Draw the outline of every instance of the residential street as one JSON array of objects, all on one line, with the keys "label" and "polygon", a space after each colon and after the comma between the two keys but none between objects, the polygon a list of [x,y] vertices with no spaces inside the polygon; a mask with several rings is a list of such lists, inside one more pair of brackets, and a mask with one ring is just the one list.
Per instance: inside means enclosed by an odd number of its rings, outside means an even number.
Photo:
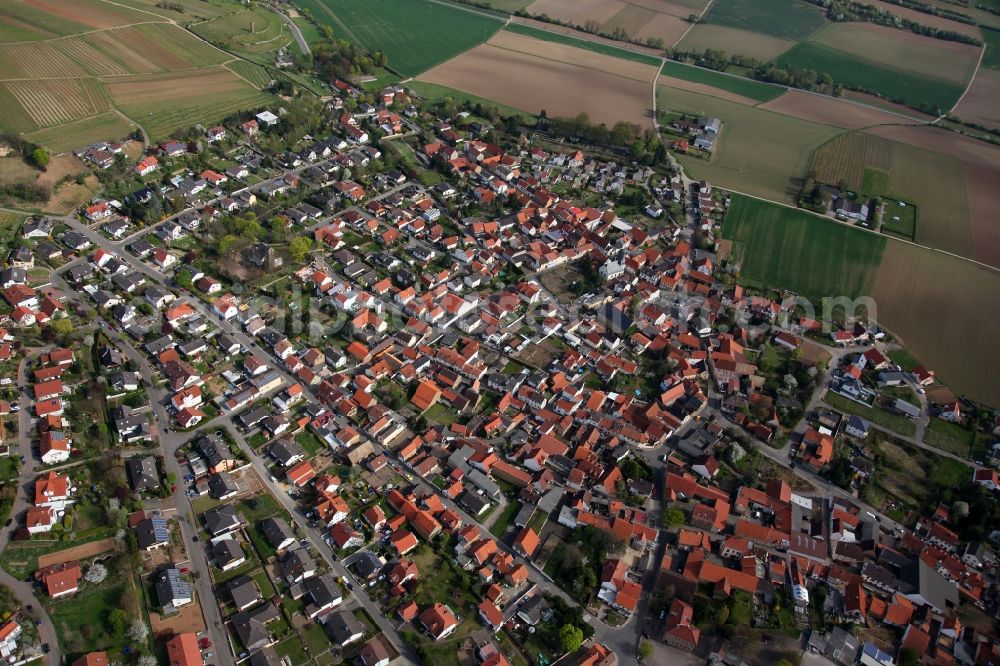
[{"label": "residential street", "polygon": [[[29,505],[28,498],[33,498],[36,460],[32,452],[31,441],[34,428],[31,416],[32,402],[30,387],[31,383],[27,380],[26,359],[22,358],[19,364],[16,383],[20,396],[20,411],[18,415],[18,452],[11,455],[24,455],[24,463],[20,465],[18,484],[20,490],[16,495],[11,514],[13,524],[0,530],[0,551],[6,548],[13,533],[23,521],[23,516]],[[61,652],[53,622],[35,594],[32,584],[26,581],[16,579],[0,567],[0,583],[9,587],[25,609],[31,608],[41,622],[37,627],[41,644],[48,644],[50,650],[47,658],[54,664],[61,664]]]}]

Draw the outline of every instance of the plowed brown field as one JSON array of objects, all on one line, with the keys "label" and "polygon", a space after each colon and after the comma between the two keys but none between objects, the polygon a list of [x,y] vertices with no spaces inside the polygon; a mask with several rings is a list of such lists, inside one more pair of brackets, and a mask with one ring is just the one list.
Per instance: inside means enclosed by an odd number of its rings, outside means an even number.
[{"label": "plowed brown field", "polygon": [[588,113],[592,121],[613,124],[619,120],[650,126],[650,86],[656,74],[656,67],[508,32],[500,32],[487,43],[474,48],[420,75],[419,80],[453,88],[531,112],[546,111],[549,116],[573,117],[582,112]]}]

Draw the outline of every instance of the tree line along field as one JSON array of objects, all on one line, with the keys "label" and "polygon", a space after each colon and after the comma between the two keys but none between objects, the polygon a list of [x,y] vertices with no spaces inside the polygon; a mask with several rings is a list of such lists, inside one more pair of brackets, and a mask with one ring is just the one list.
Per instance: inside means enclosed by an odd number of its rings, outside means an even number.
[{"label": "tree line along field", "polygon": [[868,24],[833,23],[810,39],[800,43],[775,60],[783,68],[809,69],[829,74],[836,82],[873,91],[890,100],[900,100],[911,106],[950,109],[958,100],[975,71],[980,50],[973,46],[920,36],[900,30]]},{"label": "tree line along field", "polygon": [[314,20],[331,28],[336,37],[356,42],[371,51],[380,51],[387,55],[389,67],[406,76],[415,76],[489,39],[503,24],[501,19],[426,0],[297,0],[297,6],[309,11]]},{"label": "tree line along field", "polygon": [[802,211],[739,195],[734,195],[722,228],[722,238],[733,242],[732,256],[740,265],[739,281],[752,286],[788,289],[814,301],[818,312],[820,305],[816,299],[841,296],[854,298],[871,292],[885,243],[884,238],[838,222]]}]

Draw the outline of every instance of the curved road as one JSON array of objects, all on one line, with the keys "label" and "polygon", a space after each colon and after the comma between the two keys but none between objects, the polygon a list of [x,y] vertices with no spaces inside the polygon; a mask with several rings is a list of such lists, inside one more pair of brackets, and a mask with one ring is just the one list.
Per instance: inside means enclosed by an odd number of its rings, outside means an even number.
[{"label": "curved road", "polygon": [[297,43],[302,54],[307,56],[311,56],[311,51],[307,42],[304,38],[297,24],[286,14],[273,6],[269,7],[280,16],[289,27],[292,33],[294,38]]}]

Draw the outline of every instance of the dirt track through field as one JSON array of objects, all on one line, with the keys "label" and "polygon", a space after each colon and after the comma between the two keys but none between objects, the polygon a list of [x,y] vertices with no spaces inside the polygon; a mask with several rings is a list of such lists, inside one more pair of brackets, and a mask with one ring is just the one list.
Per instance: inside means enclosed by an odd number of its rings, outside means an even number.
[{"label": "dirt track through field", "polygon": [[980,67],[970,87],[953,113],[962,120],[975,122],[994,129],[1000,129],[1000,71]]},{"label": "dirt track through field", "polygon": [[474,48],[420,75],[418,80],[450,87],[533,113],[545,110],[549,116],[574,117],[581,112],[588,113],[592,121],[611,125],[621,120],[647,126],[651,125],[649,86],[656,74],[656,67],[511,33],[500,32],[487,43]]},{"label": "dirt track through field", "polygon": [[849,129],[858,129],[880,124],[893,124],[915,122],[909,121],[889,112],[862,106],[824,96],[815,95],[800,91],[790,90],[777,98],[761,105],[760,108],[809,121]]},{"label": "dirt track through field", "polygon": [[40,568],[71,561],[83,559],[95,556],[113,550],[115,546],[114,539],[109,537],[104,539],[88,543],[47,554],[39,556],[38,560]]}]

